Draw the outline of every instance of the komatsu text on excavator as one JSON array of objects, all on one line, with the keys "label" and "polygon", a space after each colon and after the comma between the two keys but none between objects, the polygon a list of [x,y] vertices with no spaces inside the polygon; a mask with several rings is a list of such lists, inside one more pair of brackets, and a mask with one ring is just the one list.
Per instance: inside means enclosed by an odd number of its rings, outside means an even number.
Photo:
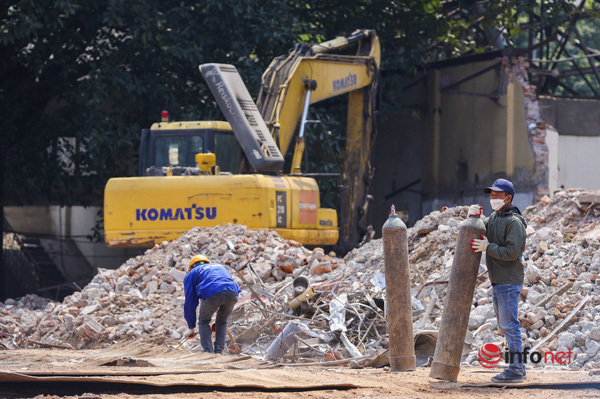
[{"label": "komatsu text on excavator", "polygon": [[[367,192],[372,173],[370,159],[374,138],[373,118],[380,54],[379,41],[374,31],[362,30],[352,35],[313,45],[299,45],[288,55],[276,57],[263,75],[259,95],[255,104],[234,66],[223,64],[202,64],[199,69],[228,121],[178,122],[169,121],[168,114],[163,111],[162,121],[143,131],[141,136],[139,177],[111,178],[105,188],[104,208],[105,240],[107,245],[147,247],[165,240],[172,240],[193,227],[210,227],[228,223],[243,224],[250,228],[275,230],[287,239],[293,239],[305,245],[337,246],[344,252],[356,246],[361,238],[369,199]],[[301,174],[301,163],[304,146],[304,130],[309,106],[319,101],[347,93],[348,103],[345,159],[341,181],[339,228],[337,211],[320,207],[319,188],[314,178]],[[283,174],[284,158],[291,145],[295,141],[290,174]],[[355,42],[359,45],[355,56],[332,53]]]}]

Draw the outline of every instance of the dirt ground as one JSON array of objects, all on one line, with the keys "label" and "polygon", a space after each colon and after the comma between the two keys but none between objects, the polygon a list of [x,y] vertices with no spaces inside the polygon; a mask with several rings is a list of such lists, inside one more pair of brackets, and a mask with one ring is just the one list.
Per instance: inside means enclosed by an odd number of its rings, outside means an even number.
[{"label": "dirt ground", "polygon": [[433,398],[437,399],[470,397],[491,399],[527,397],[531,399],[571,398],[600,398],[600,376],[584,371],[577,372],[557,369],[529,369],[526,382],[509,387],[490,386],[490,380],[498,371],[475,367],[462,368],[457,383],[448,383],[428,378],[429,368],[420,367],[410,372],[390,372],[388,368],[353,369],[346,365],[314,366],[280,366],[247,356],[215,355],[148,346],[136,347],[121,345],[102,350],[71,351],[67,350],[43,349],[0,351],[0,398],[91,398],[114,399],[153,398],[157,399],[176,398],[242,398],[246,399],[273,398],[293,399],[300,398]]}]

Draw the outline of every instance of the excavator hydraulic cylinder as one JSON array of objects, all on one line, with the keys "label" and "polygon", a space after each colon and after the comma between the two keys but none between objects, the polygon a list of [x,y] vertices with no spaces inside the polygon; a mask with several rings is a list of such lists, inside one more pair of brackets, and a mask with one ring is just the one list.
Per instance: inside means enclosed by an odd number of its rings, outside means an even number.
[{"label": "excavator hydraulic cylinder", "polygon": [[410,287],[410,278],[408,258],[408,241],[406,224],[398,217],[392,205],[392,212],[382,228],[383,246],[386,284],[386,309],[389,338],[389,358],[391,371],[410,371],[416,369],[416,360],[413,335],[412,306]]},{"label": "excavator hydraulic cylinder", "polygon": [[480,239],[486,232],[484,222],[477,216],[470,216],[459,225],[459,231],[454,258],[450,274],[447,294],[445,298],[441,324],[430,373],[430,377],[451,382],[457,381],[470,312],[475,287],[481,258],[481,252],[476,253],[470,248],[470,244],[473,239]]}]

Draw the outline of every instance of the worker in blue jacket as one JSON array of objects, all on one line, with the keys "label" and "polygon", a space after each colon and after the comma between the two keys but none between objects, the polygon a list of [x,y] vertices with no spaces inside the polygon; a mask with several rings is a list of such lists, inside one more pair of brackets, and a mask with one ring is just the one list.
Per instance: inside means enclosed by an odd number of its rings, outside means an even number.
[{"label": "worker in blue jacket", "polygon": [[[237,302],[240,289],[225,266],[217,263],[211,263],[209,259],[203,255],[196,255],[190,260],[188,272],[184,279],[185,302],[184,307],[184,316],[188,325],[188,329],[185,334],[189,338],[193,338],[195,334],[194,329],[196,321],[196,310],[200,299],[201,302],[198,318],[198,328],[202,347],[205,352],[223,353],[227,331],[227,319]],[[216,311],[215,340],[213,347],[210,323],[212,316]]]}]

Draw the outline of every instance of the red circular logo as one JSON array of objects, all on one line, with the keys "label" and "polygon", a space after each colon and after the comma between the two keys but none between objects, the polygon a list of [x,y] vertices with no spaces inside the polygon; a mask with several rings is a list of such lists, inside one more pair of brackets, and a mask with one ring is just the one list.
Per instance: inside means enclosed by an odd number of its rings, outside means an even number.
[{"label": "red circular logo", "polygon": [[478,352],[479,362],[480,365],[486,368],[492,368],[496,367],[501,360],[502,356],[500,349],[496,344],[488,343],[479,348]]}]

